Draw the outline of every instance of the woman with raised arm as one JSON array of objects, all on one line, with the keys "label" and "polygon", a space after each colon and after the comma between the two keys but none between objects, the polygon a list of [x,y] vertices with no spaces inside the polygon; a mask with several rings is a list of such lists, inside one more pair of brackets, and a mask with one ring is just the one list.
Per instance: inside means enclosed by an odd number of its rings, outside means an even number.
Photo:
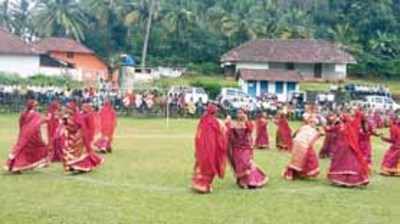
[{"label": "woman with raised arm", "polygon": [[297,130],[293,141],[292,156],[291,160],[289,164],[285,170],[283,175],[286,180],[294,180],[298,178],[310,178],[318,176],[320,171],[319,168],[319,164],[317,154],[315,153],[314,146],[316,142],[321,136],[319,132],[316,127],[318,121],[315,114],[308,114],[304,116],[304,125]]},{"label": "woman with raised arm", "polygon": [[228,135],[228,146],[229,154],[230,161],[236,176],[238,186],[242,188],[247,189],[261,188],[268,182],[268,178],[266,174],[255,164],[254,159],[254,155],[253,140],[252,136],[254,127],[252,123],[248,119],[246,114],[244,110],[240,109],[237,114],[237,121],[227,121]]},{"label": "woman with raised arm", "polygon": [[332,184],[345,187],[357,187],[369,185],[369,169],[368,164],[362,152],[359,147],[359,132],[362,115],[360,112],[356,112],[355,117],[345,114],[341,115],[341,122],[338,127],[339,129],[335,144],[336,144],[336,150],[331,159],[331,164],[329,169],[328,178]]},{"label": "woman with raised arm", "polygon": [[338,126],[337,120],[337,116],[334,114],[330,114],[327,118],[327,124],[324,128],[325,137],[322,148],[321,149],[319,153],[319,157],[322,159],[326,158],[330,158],[333,153],[334,153],[336,147],[336,143],[337,129],[338,131],[337,124]]},{"label": "woman with raised arm", "polygon": [[363,116],[361,122],[361,126],[359,130],[359,145],[360,149],[363,154],[365,159],[368,164],[368,165],[371,170],[373,166],[372,161],[372,151],[371,136],[376,136],[376,137],[380,136],[379,134],[375,132],[375,131],[371,125],[369,125],[367,116]]},{"label": "woman with raised arm", "polygon": [[215,177],[217,176],[222,179],[224,176],[226,164],[227,153],[226,134],[224,125],[216,118],[218,109],[215,105],[209,104],[205,113],[201,118],[197,128],[195,139],[195,159],[194,172],[192,180],[192,189],[199,193],[211,193],[213,189],[212,184]]},{"label": "woman with raised arm", "polygon": [[44,167],[48,165],[48,148],[45,142],[43,141],[41,133],[41,126],[45,121],[41,116],[39,112],[36,111],[37,105],[37,101],[33,100],[28,100],[26,106],[25,111],[21,115],[19,121],[19,133],[17,142],[13,148],[6,163],[5,169],[12,173],[19,173],[23,171]]},{"label": "woman with raised arm", "polygon": [[381,166],[381,174],[387,176],[400,176],[400,119],[396,118],[391,121],[390,128],[390,136],[389,138],[385,137],[382,137],[382,140],[391,144],[390,148],[387,150],[384,156]]}]

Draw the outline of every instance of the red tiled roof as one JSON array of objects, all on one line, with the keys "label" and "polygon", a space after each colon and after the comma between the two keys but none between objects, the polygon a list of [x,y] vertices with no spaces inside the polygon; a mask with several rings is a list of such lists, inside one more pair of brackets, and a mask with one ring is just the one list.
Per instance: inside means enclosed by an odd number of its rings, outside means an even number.
[{"label": "red tiled roof", "polygon": [[293,39],[289,40],[271,39],[260,39],[258,40],[250,41],[238,47],[233,49],[221,57],[221,62],[282,62],[305,63],[356,63],[355,59],[350,54],[346,52],[337,44],[328,41],[308,39]]},{"label": "red tiled roof", "polygon": [[25,42],[17,36],[6,31],[1,28],[0,29],[0,54],[6,54],[27,55],[34,55],[38,54],[38,52],[34,50],[32,46]]},{"label": "red tiled roof", "polygon": [[74,40],[66,38],[46,38],[34,44],[37,50],[48,52],[55,52],[53,51],[60,52],[65,52],[80,53],[93,54],[94,52],[82,44]]},{"label": "red tiled roof", "polygon": [[270,69],[266,70],[250,69],[240,69],[239,72],[239,77],[244,80],[267,81],[289,81],[298,82],[302,80],[302,77],[297,71],[293,70],[288,70]]}]

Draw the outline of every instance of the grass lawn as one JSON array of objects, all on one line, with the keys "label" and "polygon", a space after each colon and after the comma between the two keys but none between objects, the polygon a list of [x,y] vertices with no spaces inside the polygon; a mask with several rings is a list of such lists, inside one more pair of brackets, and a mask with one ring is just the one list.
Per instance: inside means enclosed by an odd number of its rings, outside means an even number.
[{"label": "grass lawn", "polygon": [[[400,178],[387,178],[374,174],[371,185],[364,189],[347,189],[330,186],[325,178],[328,163],[327,159],[321,162],[322,173],[317,180],[309,181],[286,182],[281,177],[281,173],[289,158],[287,154],[280,153],[274,149],[270,151],[256,151],[256,162],[269,174],[270,182],[265,188],[258,190],[241,190],[236,186],[232,173],[229,169],[225,179],[216,181],[215,192],[209,195],[199,195],[192,193],[189,189],[193,163],[193,138],[196,120],[171,120],[168,129],[164,120],[154,119],[125,119],[119,119],[119,126],[114,148],[116,152],[107,156],[105,165],[100,169],[86,175],[64,176],[61,165],[56,164],[46,169],[38,170],[19,175],[11,175],[1,172],[0,177],[0,223],[9,224],[76,224],[125,224],[138,223],[193,224],[218,224],[299,223],[309,224],[313,223],[324,224],[334,223],[359,224],[369,223],[383,224],[398,223],[400,219]],[[15,141],[17,134],[17,115],[0,115],[0,157],[6,160],[9,149]],[[374,139],[374,156],[375,170],[378,170],[380,160],[387,145],[376,139]],[[270,126],[270,133],[274,133],[274,127]]]}]

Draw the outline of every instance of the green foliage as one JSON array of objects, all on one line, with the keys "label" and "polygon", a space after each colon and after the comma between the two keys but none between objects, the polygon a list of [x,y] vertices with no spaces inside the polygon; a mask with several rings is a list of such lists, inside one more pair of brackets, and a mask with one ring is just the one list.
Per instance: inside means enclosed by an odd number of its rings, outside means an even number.
[{"label": "green foliage", "polygon": [[0,84],[7,85],[24,85],[45,86],[58,86],[62,87],[67,86],[74,88],[80,87],[83,85],[79,82],[75,81],[68,77],[64,76],[56,76],[52,77],[43,75],[44,74],[39,74],[32,76],[28,78],[23,78],[17,75],[13,74],[4,73],[0,73]]},{"label": "green foliage", "polygon": [[220,80],[216,79],[195,79],[189,84],[192,86],[196,87],[200,87],[204,89],[209,94],[210,98],[214,99],[215,98],[217,97],[223,87],[237,87],[237,84],[235,83],[221,82]]},{"label": "green foliage", "polygon": [[[34,37],[61,36],[71,37],[82,41],[112,65],[116,64],[115,59],[122,53],[130,54],[140,61],[147,31],[146,24],[152,18],[148,47],[148,66],[183,66],[202,74],[211,74],[219,72],[219,58],[227,51],[247,41],[259,38],[308,38],[332,40],[340,44],[357,58],[358,64],[348,68],[351,73],[364,77],[372,75],[390,78],[400,77],[398,58],[400,58],[400,4],[398,0],[351,0],[305,0],[287,1],[265,0],[206,0],[202,1],[184,0],[143,0],[139,1],[125,0],[102,1],[98,0],[79,1],[75,0],[17,0],[0,2],[0,25],[28,40]],[[150,17],[150,6],[153,2],[155,6],[153,13]]]},{"label": "green foliage", "polygon": [[220,83],[216,82],[212,82],[206,81],[196,80],[191,83],[192,86],[199,87],[203,88],[209,95],[210,98],[214,99],[220,92],[222,87]]},{"label": "green foliage", "polygon": [[12,74],[0,72],[0,84],[7,85],[16,85],[22,83],[24,83],[24,79],[19,76],[16,74]]},{"label": "green foliage", "polygon": [[203,63],[197,64],[192,63],[188,64],[187,69],[190,71],[201,74],[210,75],[217,74],[221,73],[221,69],[219,65],[214,63],[208,62],[207,63]]}]

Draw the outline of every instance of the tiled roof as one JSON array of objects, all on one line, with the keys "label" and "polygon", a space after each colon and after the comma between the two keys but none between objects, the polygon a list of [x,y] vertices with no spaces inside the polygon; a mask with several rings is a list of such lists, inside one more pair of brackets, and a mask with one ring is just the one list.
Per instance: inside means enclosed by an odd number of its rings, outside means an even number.
[{"label": "tiled roof", "polygon": [[293,39],[289,40],[271,39],[260,39],[258,40],[250,41],[238,47],[233,49],[221,57],[221,62],[282,62],[305,63],[356,63],[355,59],[350,54],[346,52],[337,44],[328,41],[308,39]]},{"label": "tiled roof", "polygon": [[41,51],[48,52],[55,52],[53,51],[62,52],[83,53],[89,54],[93,54],[94,52],[82,44],[74,40],[66,38],[45,38],[35,44],[35,48]]},{"label": "tiled roof", "polygon": [[34,50],[32,46],[29,44],[25,42],[17,36],[8,32],[0,27],[0,54],[6,54],[27,55],[34,55],[38,54],[38,52]]}]

